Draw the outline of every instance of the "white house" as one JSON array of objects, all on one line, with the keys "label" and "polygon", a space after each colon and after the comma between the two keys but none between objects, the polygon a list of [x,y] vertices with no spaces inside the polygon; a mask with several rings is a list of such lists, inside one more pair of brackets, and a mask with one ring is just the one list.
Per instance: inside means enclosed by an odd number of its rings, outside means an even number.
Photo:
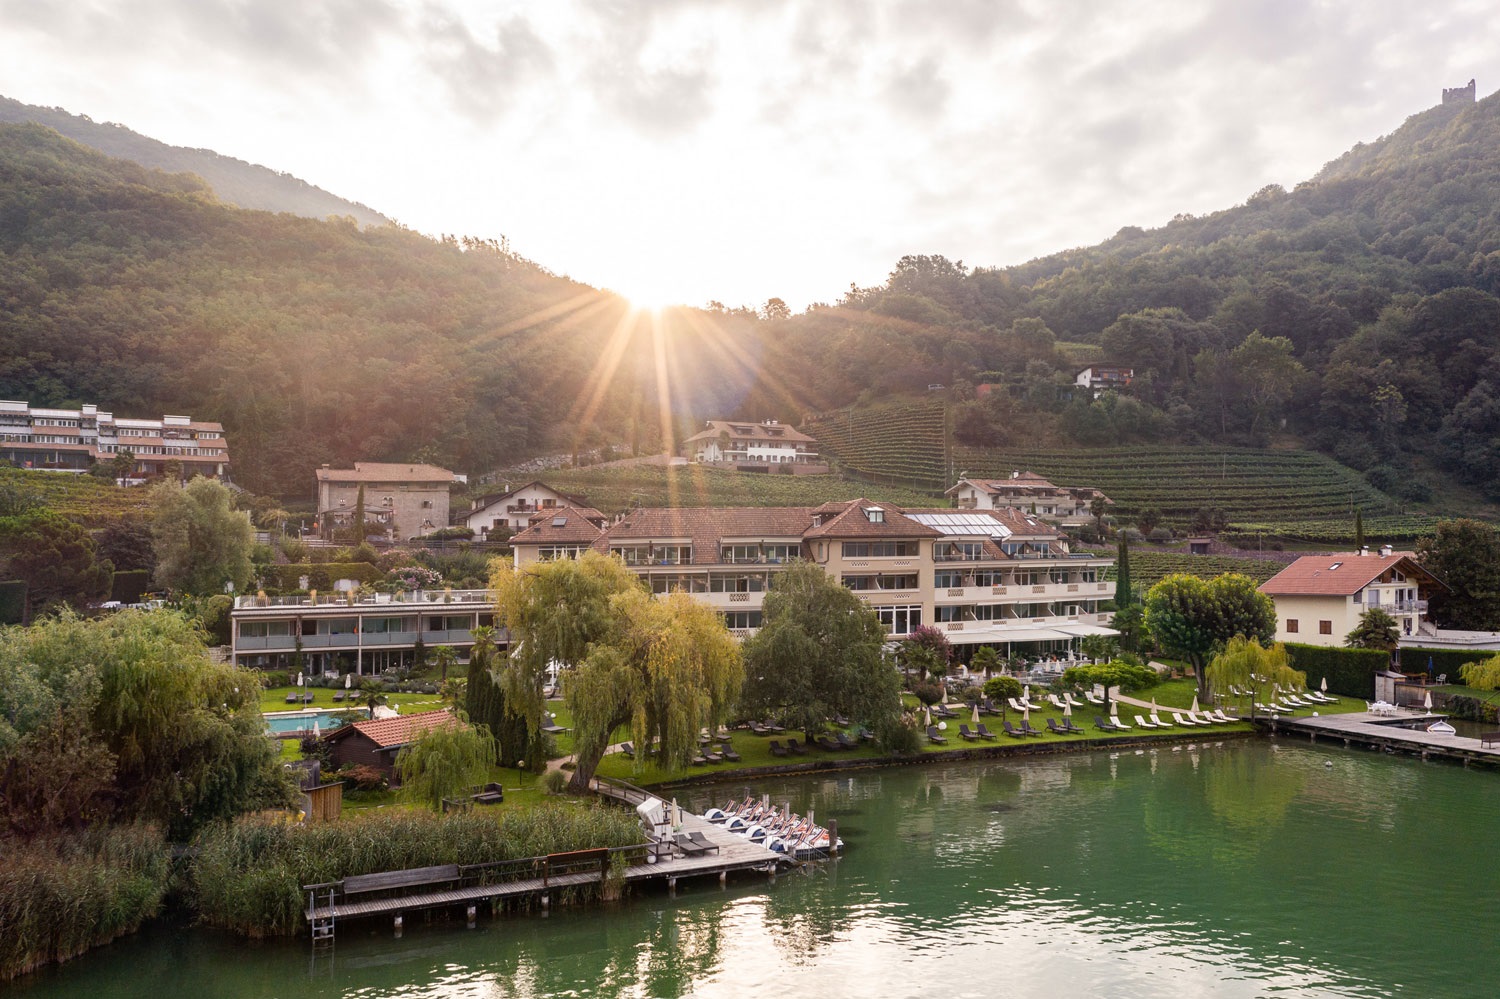
[{"label": "white house", "polygon": [[760,422],[709,420],[704,430],[688,438],[685,443],[689,455],[697,462],[761,465],[789,464],[794,465],[817,464],[819,460],[814,439],[792,427],[770,420]]},{"label": "white house", "polygon": [[561,492],[540,481],[532,481],[500,493],[482,497],[474,501],[463,523],[475,532],[476,538],[483,538],[494,532],[504,536],[524,529],[534,515],[562,507],[587,508],[587,500],[583,497]]},{"label": "white house", "polygon": [[[1272,598],[1277,611],[1276,641],[1340,647],[1366,610],[1378,607],[1394,617],[1401,639],[1414,639],[1436,632],[1426,619],[1429,593],[1446,586],[1417,562],[1412,552],[1395,552],[1387,545],[1374,555],[1366,548],[1359,551],[1300,557],[1258,588]],[[1426,642],[1406,641],[1402,644],[1422,644]]]},{"label": "white house", "polygon": [[1014,507],[1063,526],[1079,526],[1093,519],[1091,507],[1095,499],[1103,499],[1107,505],[1114,502],[1096,488],[1058,486],[1031,472],[1013,471],[1007,479],[960,478],[957,484],[945,492],[959,509],[974,510],[996,510]]},{"label": "white house", "polygon": [[1133,380],[1134,375],[1133,368],[1120,366],[1105,366],[1095,365],[1082,370],[1075,376],[1075,385],[1089,390],[1094,398],[1099,398],[1104,392],[1128,387]]}]

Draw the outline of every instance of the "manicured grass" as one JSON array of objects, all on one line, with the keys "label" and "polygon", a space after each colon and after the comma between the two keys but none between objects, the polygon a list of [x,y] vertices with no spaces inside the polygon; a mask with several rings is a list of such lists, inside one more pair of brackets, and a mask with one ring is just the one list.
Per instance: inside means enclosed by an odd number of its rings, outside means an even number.
[{"label": "manicured grass", "polygon": [[[329,688],[304,688],[303,693],[313,693],[313,704],[289,704],[285,702],[286,696],[298,688],[284,686],[263,690],[260,697],[260,709],[263,713],[300,710],[305,708],[338,709],[349,707],[362,708],[363,704],[358,700],[335,703],[333,699],[335,691]],[[444,706],[441,697],[435,694],[394,693],[386,695],[388,706],[397,707],[403,715],[435,709]],[[349,691],[352,695],[358,691]]]}]

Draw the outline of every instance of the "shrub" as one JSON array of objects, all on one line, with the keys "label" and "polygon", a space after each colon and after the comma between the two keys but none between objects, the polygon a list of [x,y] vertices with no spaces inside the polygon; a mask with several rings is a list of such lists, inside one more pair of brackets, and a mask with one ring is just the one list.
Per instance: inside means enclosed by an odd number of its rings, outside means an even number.
[{"label": "shrub", "polygon": [[262,687],[266,689],[289,686],[291,682],[289,674],[284,671],[266,671],[259,674]]},{"label": "shrub", "polygon": [[114,574],[112,581],[110,599],[125,604],[138,603],[149,587],[149,572],[145,570],[117,570]]},{"label": "shrub", "polygon": [[1461,670],[1462,666],[1469,662],[1487,657],[1474,650],[1402,648],[1398,651],[1401,671],[1409,673],[1427,672],[1429,659],[1433,665],[1433,675],[1447,674],[1449,684],[1464,684]]},{"label": "shrub", "polygon": [[568,777],[560,770],[551,770],[543,777],[543,784],[546,792],[554,795],[562,793],[568,782]]},{"label": "shrub", "polygon": [[24,580],[0,581],[0,626],[21,624],[24,618],[28,586]]},{"label": "shrub", "polygon": [[1003,703],[1008,698],[1019,697],[1023,691],[1022,685],[1017,678],[1006,676],[995,676],[986,681],[983,686],[983,693],[996,703]]},{"label": "shrub", "polygon": [[384,772],[372,766],[354,764],[345,766],[334,774],[351,790],[368,791],[376,791],[385,790],[388,786],[388,778]]},{"label": "shrub", "polygon": [[912,685],[911,691],[922,704],[930,706],[943,700],[944,694],[942,687],[936,683],[928,682],[917,682]]},{"label": "shrub", "polygon": [[1286,647],[1293,668],[1306,674],[1310,686],[1320,687],[1323,677],[1327,678],[1329,691],[1338,695],[1368,699],[1374,696],[1374,674],[1389,667],[1389,655],[1380,650],[1339,648],[1287,643]]}]

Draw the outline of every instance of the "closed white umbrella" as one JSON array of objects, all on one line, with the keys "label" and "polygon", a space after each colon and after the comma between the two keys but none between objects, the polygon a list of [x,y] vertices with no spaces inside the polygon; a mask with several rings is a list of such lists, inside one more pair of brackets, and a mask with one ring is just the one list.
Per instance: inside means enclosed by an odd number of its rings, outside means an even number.
[{"label": "closed white umbrella", "polygon": [[1424,709],[1430,713],[1433,707],[1432,695],[1430,691],[1428,691],[1425,696],[1424,701]]},{"label": "closed white umbrella", "polygon": [[312,731],[312,735],[314,739],[320,738],[320,727],[317,721],[314,721]]},{"label": "closed white umbrella", "polygon": [[344,681],[344,686],[346,690],[351,689],[352,678],[352,674],[346,674]]},{"label": "closed white umbrella", "polygon": [[1070,718],[1072,713],[1072,706],[1071,701],[1064,702],[1063,717]]},{"label": "closed white umbrella", "polygon": [[1192,704],[1189,712],[1195,714],[1199,711],[1199,701],[1197,696],[1195,693]]},{"label": "closed white umbrella", "polygon": [[1111,701],[1110,710],[1110,714],[1111,718],[1118,719],[1118,701]]},{"label": "closed white umbrella", "polygon": [[932,726],[932,720],[930,706],[924,706],[924,726]]},{"label": "closed white umbrella", "polygon": [[1326,674],[1322,679],[1320,686],[1321,691],[1326,694],[1328,687],[1326,678]]},{"label": "closed white umbrella", "polygon": [[975,702],[972,706],[971,722],[977,725],[979,722],[980,715],[978,702]]}]

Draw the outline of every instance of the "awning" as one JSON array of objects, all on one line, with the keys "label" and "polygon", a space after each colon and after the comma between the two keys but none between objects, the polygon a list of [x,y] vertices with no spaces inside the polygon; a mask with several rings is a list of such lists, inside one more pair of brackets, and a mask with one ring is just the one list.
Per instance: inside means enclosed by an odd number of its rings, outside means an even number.
[{"label": "awning", "polygon": [[1066,632],[1070,635],[1079,637],[1088,636],[1117,636],[1121,634],[1118,630],[1103,626],[1086,624],[1075,624],[1070,623],[1056,626],[1058,630]]},{"label": "awning", "polygon": [[996,643],[1042,641],[1064,641],[1076,637],[1059,630],[1044,628],[1008,628],[998,626],[994,627],[967,629],[957,632],[948,632],[949,642],[956,644]]}]

